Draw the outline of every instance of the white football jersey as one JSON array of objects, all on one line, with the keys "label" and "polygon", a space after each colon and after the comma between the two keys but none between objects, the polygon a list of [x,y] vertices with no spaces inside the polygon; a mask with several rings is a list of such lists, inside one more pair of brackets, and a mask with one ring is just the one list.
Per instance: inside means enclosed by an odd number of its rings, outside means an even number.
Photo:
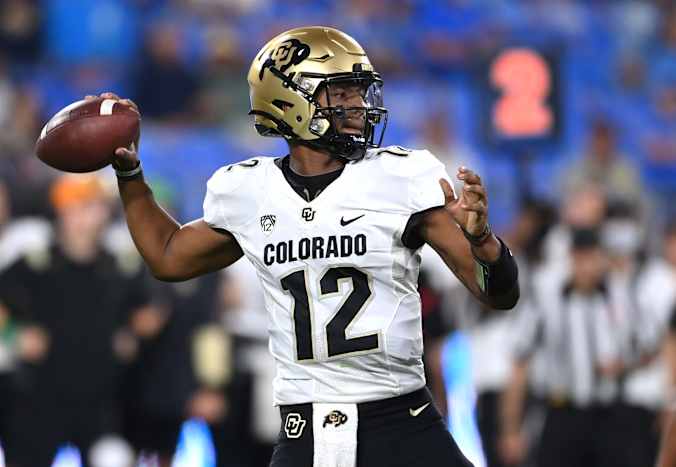
[{"label": "white football jersey", "polygon": [[259,157],[221,168],[209,179],[204,206],[204,219],[210,226],[231,232],[256,270],[263,287],[268,316],[269,348],[277,363],[277,373],[274,384],[274,398],[276,405],[315,402],[355,403],[398,396],[422,388],[425,383],[422,355],[421,303],[417,288],[420,254],[402,244],[402,234],[411,214],[444,204],[445,198],[439,183],[440,178],[449,179],[442,164],[429,151],[411,151],[396,146],[368,151],[364,159],[346,165],[341,175],[310,202],[302,198],[289,184],[273,158]]}]

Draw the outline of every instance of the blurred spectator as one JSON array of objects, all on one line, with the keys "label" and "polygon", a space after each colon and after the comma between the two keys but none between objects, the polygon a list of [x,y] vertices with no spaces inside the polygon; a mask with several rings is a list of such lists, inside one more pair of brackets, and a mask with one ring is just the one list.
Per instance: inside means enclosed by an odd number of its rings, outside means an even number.
[{"label": "blurred spectator", "polygon": [[221,124],[232,125],[244,121],[242,109],[247,109],[249,105],[248,96],[248,85],[244,71],[249,57],[243,57],[242,38],[237,35],[235,29],[226,24],[212,20],[205,29],[206,54],[205,61],[202,67],[202,78],[196,110],[204,124]]},{"label": "blurred spectator", "polygon": [[[676,389],[674,377],[673,329],[670,330],[676,306],[676,222],[672,221],[665,230],[662,255],[650,259],[639,276],[635,285],[638,306],[643,317],[642,321],[633,321],[634,326],[640,323],[638,330],[642,336],[648,330],[648,337],[652,337],[654,352],[658,355],[647,366],[634,370],[625,377],[623,399],[634,406],[638,423],[631,427],[622,424],[622,429],[627,430],[629,434],[636,433],[634,454],[626,454],[631,457],[642,452],[650,452],[654,459],[658,432],[661,427],[660,419],[671,407]],[[664,341],[666,335],[666,355],[661,348]]]},{"label": "blurred spectator", "polygon": [[676,220],[672,220],[665,230],[663,241],[663,248],[661,256],[650,259],[646,265],[637,282],[638,305],[658,323],[659,328],[662,332],[666,330],[671,311],[676,304]]},{"label": "blurred spectator", "polygon": [[[31,251],[47,248],[51,235],[51,227],[47,221],[39,218],[24,218],[16,219],[12,218],[10,197],[8,188],[2,179],[0,179],[0,272]],[[15,348],[17,333],[16,321],[12,318],[10,310],[0,303],[0,441],[4,441],[9,435],[9,419],[13,403],[12,392],[12,380],[15,368]]]},{"label": "blurred spectator", "polygon": [[14,98],[14,86],[10,79],[8,65],[4,57],[0,56],[0,128],[7,128],[11,122],[12,116],[12,106]]},{"label": "blurred spectator", "polygon": [[144,52],[134,78],[132,96],[146,117],[163,119],[167,121],[180,121],[187,122],[193,115],[195,109],[199,82],[198,77],[182,61],[180,48],[185,39],[182,31],[178,25],[165,21],[156,24],[150,28],[145,40]]},{"label": "blurred spectator", "polygon": [[51,226],[45,219],[37,217],[27,217],[13,218],[9,190],[4,181],[0,179],[0,272],[30,251],[44,249],[50,241],[52,232]]},{"label": "blurred spectator", "polygon": [[583,186],[594,184],[603,190],[606,197],[610,202],[619,201],[630,202],[635,204],[640,203],[643,193],[643,188],[637,170],[628,162],[627,157],[618,152],[616,130],[608,121],[600,119],[594,122],[591,128],[591,134],[584,152],[564,174],[563,193],[579,190]]},{"label": "blurred spectator", "polygon": [[522,200],[521,209],[511,228],[505,237],[512,251],[516,256],[519,264],[519,278],[521,293],[521,297],[527,297],[530,292],[531,279],[543,265],[545,259],[544,252],[544,242],[550,230],[556,221],[557,212],[552,204],[544,200],[528,197]]},{"label": "blurred spectator", "polygon": [[575,190],[563,192],[559,214],[559,222],[549,230],[544,241],[543,250],[544,257],[542,267],[560,275],[564,276],[568,273],[570,262],[571,230],[576,229],[599,229],[605,219],[607,208],[607,200],[602,189],[594,184],[590,184],[580,187]]},{"label": "blurred spectator", "polygon": [[[228,381],[231,362],[227,361],[230,352],[213,352],[213,348],[208,355],[200,354],[198,340],[210,335],[224,342],[216,345],[216,349],[225,349],[226,343],[222,334],[205,333],[214,315],[218,293],[218,276],[213,274],[182,283],[166,284],[153,281],[158,307],[145,307],[134,311],[130,317],[130,328],[138,343],[138,350],[132,363],[125,373],[123,394],[125,435],[137,452],[156,455],[159,467],[170,466],[183,422],[192,417],[197,417],[211,423],[221,423],[228,410],[222,389]],[[204,365],[200,359],[210,359],[211,374],[205,375],[196,371]]]},{"label": "blurred spectator", "polygon": [[611,411],[616,442],[616,466],[654,465],[658,438],[658,417],[663,405],[663,389],[660,383],[660,371],[655,371],[655,365],[645,367],[654,360],[661,347],[663,332],[653,313],[639,306],[637,294],[637,282],[642,270],[642,250],[645,233],[634,206],[622,203],[609,206],[608,218],[604,224],[602,232],[603,243],[609,254],[608,294],[613,306],[612,322],[615,338],[618,342],[621,361],[614,370],[619,379],[620,385],[617,402]]},{"label": "blurred spectator", "polygon": [[472,384],[476,392],[476,419],[487,467],[502,467],[498,451],[498,445],[500,429],[499,408],[500,395],[507,384],[511,367],[510,353],[505,351],[509,344],[514,325],[514,315],[510,312],[488,309],[467,294],[464,302],[455,303],[460,314],[459,319],[468,336],[471,354],[471,366]]},{"label": "blurred spectator", "polygon": [[[55,171],[39,160],[33,153],[33,146],[40,130],[40,103],[36,95],[27,87],[18,88],[12,85],[6,103],[11,111],[4,122],[0,122],[0,175],[4,180],[11,194],[11,208],[16,216],[36,215],[45,216],[51,212],[47,202],[47,193],[50,183]],[[0,83],[2,80],[2,65],[0,61]]]},{"label": "blurred spectator", "polygon": [[5,444],[8,464],[15,467],[49,465],[59,445],[69,441],[81,449],[86,466],[88,451],[102,435],[115,432],[117,423],[114,402],[118,361],[125,355],[122,331],[127,315],[134,310],[147,305],[147,294],[139,277],[140,268],[122,269],[115,257],[100,248],[100,238],[109,216],[109,202],[99,181],[93,176],[63,176],[52,186],[51,200],[58,217],[56,241],[48,248],[29,252],[0,275],[0,301],[19,326],[16,351],[18,359],[9,438]]},{"label": "blurred spectator", "polygon": [[5,0],[0,5],[0,50],[7,54],[7,58],[17,63],[35,62],[39,59],[42,52],[43,30],[43,12],[40,7],[40,0]]},{"label": "blurred spectator", "polygon": [[251,438],[251,452],[248,460],[250,467],[261,467],[269,464],[273,448],[280,430],[278,412],[278,408],[274,406],[271,391],[276,369],[273,357],[268,349],[268,318],[262,289],[255,270],[249,261],[242,259],[227,268],[223,298],[225,308],[224,319],[225,329],[235,337],[236,358],[241,376],[249,381],[249,397],[239,399],[250,399],[244,416],[248,421],[245,426],[250,431],[246,435]]},{"label": "blurred spectator", "polygon": [[598,232],[587,229],[573,230],[571,251],[572,261],[570,276],[563,280],[556,274],[542,275],[534,280],[534,292],[529,304],[530,311],[522,313],[522,325],[517,334],[516,359],[502,405],[500,452],[505,465],[518,465],[525,457],[527,446],[522,426],[528,374],[528,363],[535,352],[541,352],[547,357],[548,365],[545,380],[545,400],[547,411],[544,429],[539,443],[537,465],[551,467],[615,465],[612,435],[613,431],[606,423],[611,405],[617,395],[616,369],[620,355],[613,337],[612,316],[612,305],[606,289],[607,267],[607,256],[601,247]]}]

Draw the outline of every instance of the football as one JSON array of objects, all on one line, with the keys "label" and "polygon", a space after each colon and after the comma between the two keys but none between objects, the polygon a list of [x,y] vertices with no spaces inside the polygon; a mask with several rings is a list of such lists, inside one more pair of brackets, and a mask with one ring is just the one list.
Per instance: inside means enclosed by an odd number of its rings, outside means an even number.
[{"label": "football", "polygon": [[36,143],[36,153],[39,159],[50,166],[63,171],[77,173],[94,171],[103,168],[113,160],[115,148],[128,147],[139,138],[140,126],[140,115],[136,109],[113,99],[95,98],[96,99],[78,101],[67,106],[54,115],[44,126]]}]

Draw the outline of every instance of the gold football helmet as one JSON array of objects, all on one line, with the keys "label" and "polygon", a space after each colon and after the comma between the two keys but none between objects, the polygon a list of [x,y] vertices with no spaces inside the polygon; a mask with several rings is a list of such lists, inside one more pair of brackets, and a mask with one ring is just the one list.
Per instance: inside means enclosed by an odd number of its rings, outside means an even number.
[{"label": "gold football helmet", "polygon": [[[367,148],[380,146],[387,123],[387,110],[383,107],[382,92],[383,81],[373,68],[364,50],[353,38],[342,32],[328,27],[314,26],[298,28],[282,33],[268,42],[255,57],[248,73],[251,105],[250,115],[254,116],[256,130],[263,136],[285,137],[289,141],[328,151],[334,156],[350,160],[357,160],[363,157]],[[364,106],[353,107],[331,106],[328,90],[333,86],[358,86]],[[335,123],[357,113],[363,121],[361,134],[338,132]],[[318,93],[326,88],[327,105],[320,105]]]}]

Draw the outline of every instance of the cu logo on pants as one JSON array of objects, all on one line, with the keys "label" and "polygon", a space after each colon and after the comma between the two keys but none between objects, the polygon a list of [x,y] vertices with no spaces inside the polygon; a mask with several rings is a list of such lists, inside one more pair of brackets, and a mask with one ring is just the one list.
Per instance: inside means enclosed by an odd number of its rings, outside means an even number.
[{"label": "cu logo on pants", "polygon": [[302,419],[301,415],[297,413],[289,413],[286,418],[285,422],[284,429],[288,438],[294,439],[301,438],[303,430],[306,424],[306,421]]}]

